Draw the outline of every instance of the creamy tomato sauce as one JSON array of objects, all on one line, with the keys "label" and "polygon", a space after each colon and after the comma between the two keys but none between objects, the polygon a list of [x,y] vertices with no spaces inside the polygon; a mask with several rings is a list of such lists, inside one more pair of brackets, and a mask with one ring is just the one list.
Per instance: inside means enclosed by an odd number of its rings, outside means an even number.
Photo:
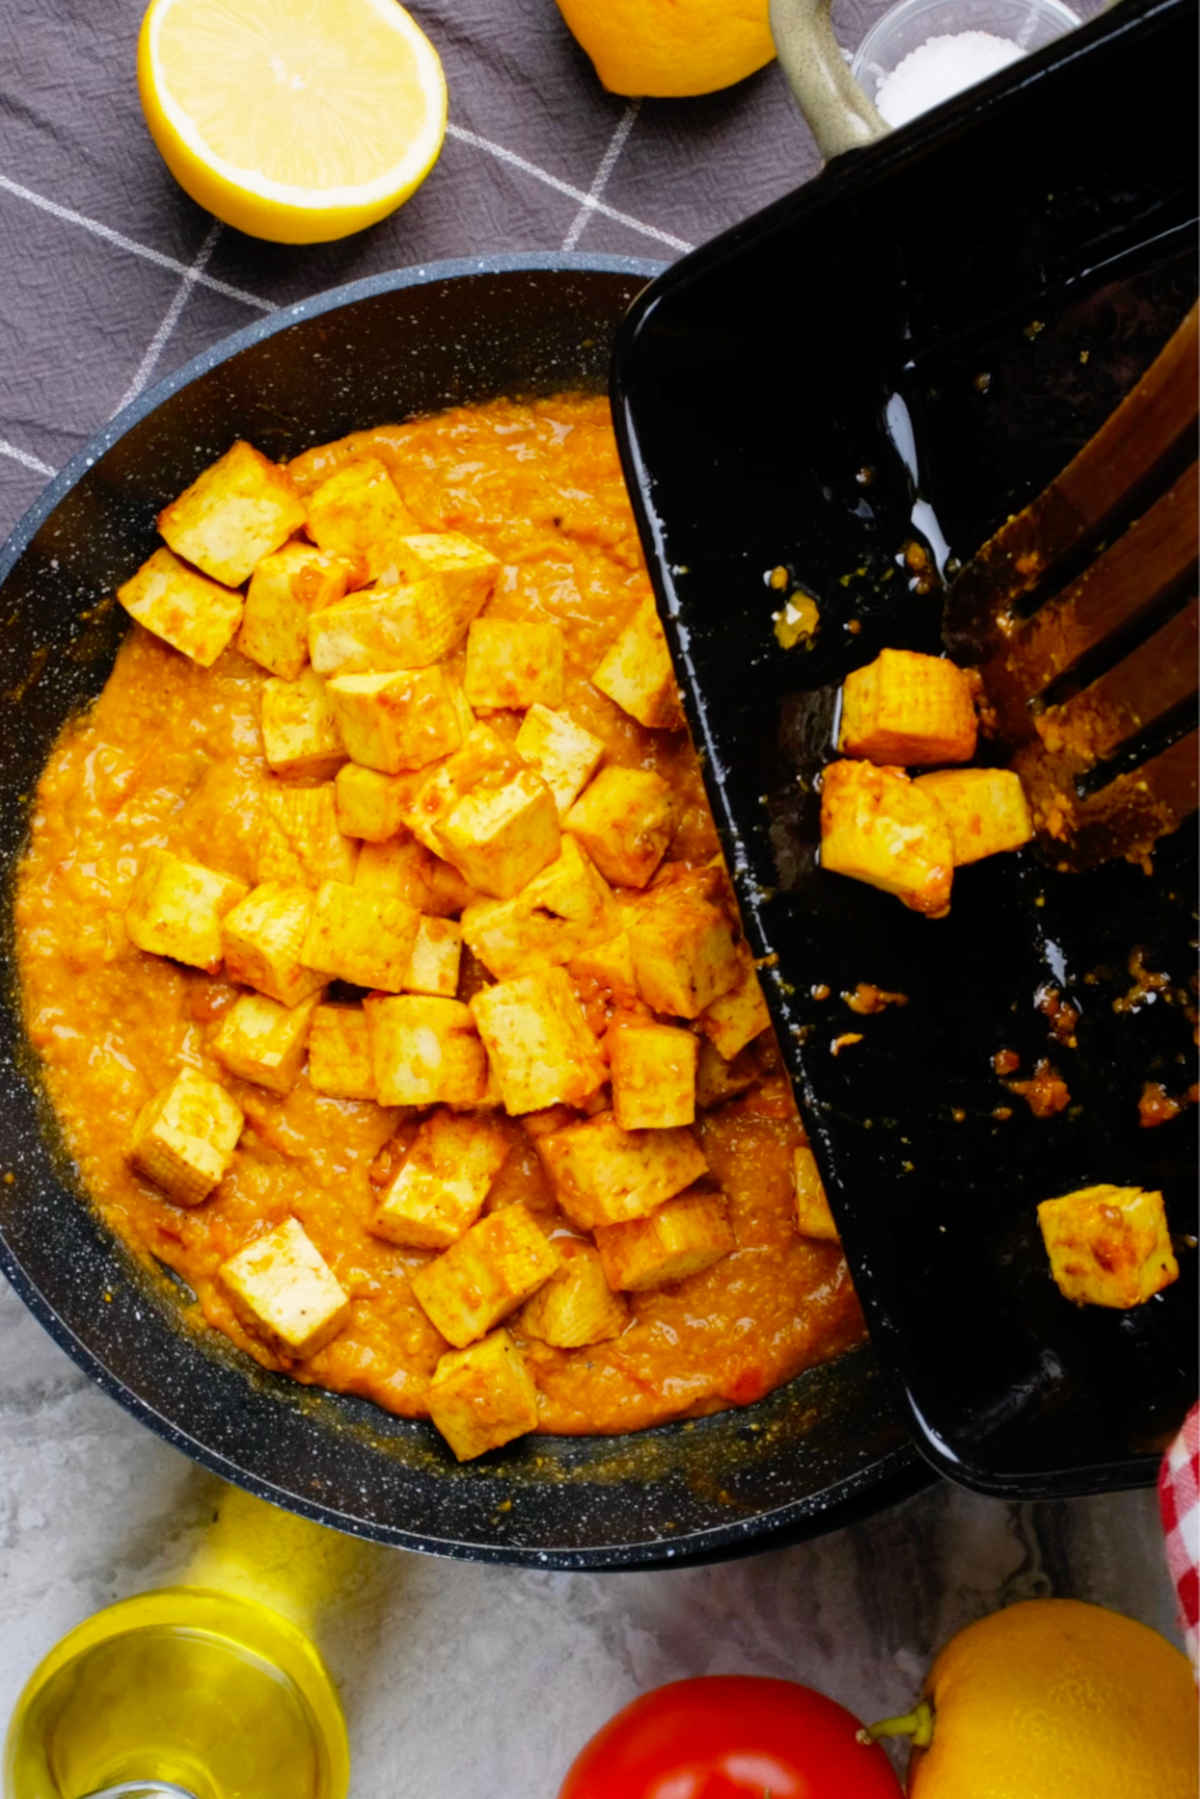
[{"label": "creamy tomato sauce", "polygon": [[[143,853],[158,845],[252,884],[263,798],[273,779],[262,757],[258,715],[265,672],[230,649],[207,672],[133,625],[98,702],[64,731],[39,785],[17,902],[19,962],[27,1028],[83,1184],[109,1224],[137,1253],[159,1259],[190,1284],[205,1320],[263,1363],[333,1389],[360,1393],[400,1415],[425,1414],[428,1382],[444,1344],[411,1295],[408,1277],[429,1255],[388,1245],[366,1229],[381,1180],[416,1132],[415,1116],[315,1094],[304,1076],[285,1098],[232,1077],[208,1048],[235,988],[134,948],[124,931],[123,912]],[[353,454],[373,453],[388,463],[423,530],[456,529],[486,545],[505,565],[488,610],[495,617],[559,622],[568,643],[565,711],[604,740],[611,763],[655,768],[672,784],[680,814],[670,860],[706,860],[718,845],[687,733],[647,732],[591,686],[587,677],[649,586],[604,399],[566,396],[527,404],[507,400],[362,434],[300,456],[291,472],[306,490]],[[618,1339],[575,1351],[522,1343],[538,1389],[541,1430],[572,1433],[615,1432],[753,1400],[803,1368],[858,1342],[863,1324],[840,1250],[796,1235],[791,1157],[804,1135],[772,1045],[759,1041],[760,1077],[749,1091],[701,1115],[697,1133],[727,1200],[737,1248],[706,1272],[667,1289],[631,1296],[632,1323]],[[241,1325],[215,1278],[217,1267],[254,1235],[295,1215],[353,1299],[351,1321],[327,1347],[300,1364],[283,1362]],[[190,1211],[173,1204],[129,1168],[131,1126],[143,1102],[169,1082],[183,1060],[223,1080],[245,1112],[246,1126],[231,1169],[210,1199]],[[507,1122],[514,1146],[486,1206],[489,1211],[522,1199],[551,1234],[568,1232],[534,1149],[537,1120]],[[596,1028],[604,1027],[604,994],[581,994]],[[465,993],[488,977],[467,967]],[[511,737],[519,717],[490,720]]]}]

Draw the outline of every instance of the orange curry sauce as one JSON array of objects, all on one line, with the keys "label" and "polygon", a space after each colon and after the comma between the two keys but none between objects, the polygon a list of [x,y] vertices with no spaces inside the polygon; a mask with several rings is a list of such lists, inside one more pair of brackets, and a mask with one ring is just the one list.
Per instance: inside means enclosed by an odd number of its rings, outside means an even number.
[{"label": "orange curry sauce", "polygon": [[[411,1295],[408,1276],[430,1253],[395,1248],[365,1229],[376,1200],[370,1165],[391,1142],[384,1166],[415,1134],[416,1117],[313,1093],[304,1075],[285,1098],[229,1076],[207,1047],[236,990],[222,981],[137,950],[126,937],[122,914],[142,855],[157,845],[253,884],[262,796],[273,779],[261,755],[259,704],[266,673],[230,649],[206,672],[134,624],[101,698],[62,733],[38,788],[16,911],[26,1025],[83,1184],[112,1228],[136,1250],[174,1268],[194,1289],[205,1320],[262,1362],[333,1389],[357,1392],[400,1414],[424,1414],[428,1379],[445,1346]],[[648,585],[604,399],[566,396],[528,404],[506,400],[366,433],[300,456],[291,472],[306,491],[352,453],[379,455],[393,471],[423,531],[460,530],[496,553],[505,566],[488,609],[495,617],[559,622],[567,642],[566,711],[605,742],[611,763],[654,768],[672,784],[681,818],[669,859],[703,861],[718,845],[687,733],[646,731],[590,685],[587,678]],[[539,1391],[540,1429],[571,1433],[616,1432],[753,1400],[805,1367],[858,1342],[863,1323],[839,1248],[796,1233],[790,1158],[804,1135],[772,1044],[759,1041],[760,1077],[749,1091],[699,1116],[697,1134],[726,1197],[738,1247],[712,1268],[673,1287],[631,1296],[632,1323],[618,1339],[571,1352],[531,1341],[522,1346]],[[243,1328],[214,1277],[222,1260],[286,1216],[295,1214],[353,1300],[351,1321],[325,1349],[290,1368]],[[137,1111],[184,1060],[223,1080],[244,1110],[247,1124],[230,1170],[208,1202],[183,1210],[132,1173],[127,1153]],[[522,1199],[550,1233],[569,1233],[533,1147],[539,1119],[508,1121],[514,1148],[488,1200],[488,1211]],[[607,1023],[607,995],[580,994],[598,1031]],[[488,722],[512,737],[520,716],[499,714]]]}]

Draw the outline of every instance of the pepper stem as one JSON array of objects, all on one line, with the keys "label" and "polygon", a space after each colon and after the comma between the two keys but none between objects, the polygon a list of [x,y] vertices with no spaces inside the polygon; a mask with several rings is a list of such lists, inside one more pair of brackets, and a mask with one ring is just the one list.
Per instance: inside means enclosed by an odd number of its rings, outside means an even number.
[{"label": "pepper stem", "polygon": [[908,1737],[913,1747],[921,1749],[928,1748],[933,1739],[934,1719],[933,1709],[928,1700],[921,1700],[909,1713],[885,1719],[865,1727],[857,1733],[859,1741],[865,1744],[877,1741],[883,1738]]}]

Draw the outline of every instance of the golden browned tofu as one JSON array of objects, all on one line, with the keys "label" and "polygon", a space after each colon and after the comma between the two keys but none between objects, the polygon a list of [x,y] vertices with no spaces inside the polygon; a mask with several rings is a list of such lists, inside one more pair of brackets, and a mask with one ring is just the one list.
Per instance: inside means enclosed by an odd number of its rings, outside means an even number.
[{"label": "golden browned tofu", "polygon": [[458,1240],[476,1222],[490,1190],[509,1153],[512,1141],[504,1124],[492,1117],[437,1110],[423,1122],[399,1172],[382,1193],[369,1227],[373,1233],[403,1247],[445,1249]]},{"label": "golden browned tofu", "polygon": [[470,1460],[536,1428],[538,1420],[537,1390],[522,1358],[506,1330],[499,1330],[465,1350],[447,1352],[439,1361],[429,1388],[430,1418],[459,1461]]},{"label": "golden browned tofu", "polygon": [[435,1328],[456,1348],[462,1348],[481,1337],[536,1291],[558,1266],[558,1251],[523,1204],[512,1204],[484,1218],[470,1228],[443,1253],[410,1275],[411,1291]]},{"label": "golden browned tofu", "polygon": [[131,1153],[132,1167],[179,1205],[194,1207],[209,1196],[229,1167],[243,1126],[243,1112],[223,1087],[189,1067],[183,1067],[170,1085],[144,1105],[135,1123]]},{"label": "golden browned tofu", "polygon": [[913,785],[937,802],[949,829],[955,866],[971,863],[990,855],[1019,848],[1033,837],[1033,828],[1029,807],[1017,773],[1004,768],[941,769],[919,777]]},{"label": "golden browned tofu", "polygon": [[611,767],[603,768],[565,815],[564,827],[581,841],[607,880],[630,887],[645,887],[664,857],[676,827],[675,809],[669,785],[652,770]]},{"label": "golden browned tofu", "polygon": [[599,766],[604,754],[604,743],[566,715],[536,702],[527,711],[515,740],[516,751],[540,776],[552,792],[561,819]]},{"label": "golden browned tofu", "polygon": [[592,675],[592,684],[640,723],[650,728],[678,729],[685,723],[669,651],[652,595],[645,596]]},{"label": "golden browned tofu", "polygon": [[757,1059],[751,1050],[743,1050],[730,1062],[721,1056],[710,1040],[704,1039],[700,1044],[696,1083],[696,1105],[698,1110],[709,1110],[745,1092],[759,1080],[761,1072]]},{"label": "golden browned tofu", "polygon": [[145,853],[125,913],[125,927],[132,942],[142,950],[167,957],[214,974],[220,969],[223,953],[221,933],[222,918],[249,891],[243,883],[154,847]]},{"label": "golden browned tofu", "polygon": [[829,1205],[814,1154],[809,1146],[795,1148],[793,1155],[793,1179],[796,1204],[797,1226],[800,1236],[833,1242],[840,1242],[838,1230]]},{"label": "golden browned tofu", "polygon": [[277,828],[264,830],[256,871],[260,881],[273,880],[315,886],[326,880],[353,882],[359,846],[340,830],[333,782],[313,786],[278,786],[268,794],[264,822]]},{"label": "golden browned tofu", "polygon": [[340,675],[327,682],[326,694],[346,749],[353,761],[391,775],[419,768],[457,749],[463,736],[451,689],[440,667],[386,673]]},{"label": "golden browned tofu", "polygon": [[326,976],[365,987],[399,994],[404,988],[420,916],[403,901],[388,899],[342,882],[324,882],[317,892],[300,955],[305,965]]},{"label": "golden browned tofu", "polygon": [[308,651],[314,668],[324,675],[390,671],[425,667],[437,662],[462,632],[457,613],[439,582],[427,580],[403,587],[378,586],[362,590],[323,611],[313,613],[308,620]]},{"label": "golden browned tofu", "polygon": [[574,1224],[585,1230],[644,1217],[705,1174],[709,1165],[692,1132],[685,1129],[622,1130],[611,1112],[604,1111],[584,1121],[538,1137],[537,1147],[562,1208]]},{"label": "golden browned tofu", "polygon": [[629,1321],[629,1306],[607,1283],[599,1254],[591,1245],[572,1239],[559,1240],[560,1266],[521,1309],[514,1322],[519,1335],[570,1350],[620,1337]]},{"label": "golden browned tofu", "polygon": [[321,482],[308,498],[307,525],[309,534],[322,550],[362,561],[373,580],[388,566],[394,540],[417,526],[383,462],[372,456],[349,461]]},{"label": "golden browned tofu", "polygon": [[606,991],[616,999],[631,999],[637,996],[631,939],[628,931],[622,930],[613,936],[573,951],[567,964],[570,975],[578,982],[592,984]]},{"label": "golden browned tofu", "polygon": [[713,1002],[700,1017],[699,1024],[724,1060],[731,1061],[747,1045],[770,1026],[770,1017],[752,956],[744,940],[738,947],[739,977],[737,984]]},{"label": "golden browned tofu", "polygon": [[404,983],[405,992],[450,998],[457,993],[463,940],[461,927],[454,920],[430,915],[419,915]]},{"label": "golden browned tofu", "polygon": [[355,572],[355,564],[298,540],[259,561],[250,578],[237,646],[241,653],[281,679],[290,680],[297,678],[308,661],[308,624],[310,614],[336,604],[343,598]]},{"label": "golden browned tofu", "polygon": [[212,1044],[212,1051],[232,1074],[280,1094],[289,1093],[302,1069],[312,1016],[320,998],[318,993],[290,1008],[258,992],[241,995],[223,1016]]},{"label": "golden browned tofu", "polygon": [[950,904],[954,859],[950,830],[938,805],[898,768],[882,768],[865,761],[838,761],[826,767],[823,777],[821,809],[821,864],[824,869],[868,883],[896,896],[911,909],[931,917],[944,916]]},{"label": "golden browned tofu", "polygon": [[500,560],[475,541],[457,532],[413,533],[395,541],[390,550],[391,561],[381,580],[411,585],[424,581],[436,582],[443,590],[447,603],[459,622],[453,636],[433,653],[438,657],[454,646],[490,596],[501,568]]},{"label": "golden browned tofu", "polygon": [[559,854],[561,835],[556,808],[550,791],[532,770],[522,768],[500,787],[475,786],[457,802],[436,831],[442,854],[476,890],[504,899],[517,893]]},{"label": "golden browned tofu", "polygon": [[302,953],[312,913],[312,896],[306,888],[282,883],[264,883],[257,886],[224,916],[221,927],[226,971],[231,980],[256,988],[284,1006],[295,1006],[325,985],[326,976],[305,966]]},{"label": "golden browned tofu", "polygon": [[317,782],[331,778],[348,756],[322,681],[311,669],[305,669],[295,681],[269,680],[264,684],[261,705],[261,725],[265,758],[273,772],[282,776]]},{"label": "golden browned tofu", "polygon": [[488,987],[473,996],[469,1004],[487,1051],[505,1109],[513,1116],[540,1110],[558,1103],[581,1106],[605,1083],[606,1071],[602,1056],[569,980],[561,968],[549,968]]},{"label": "golden browned tofu", "polygon": [[404,811],[411,797],[414,780],[412,775],[387,775],[348,761],[338,772],[334,785],[335,808],[338,827],[346,836],[374,843],[383,843],[402,833],[406,839],[409,833],[404,824]]},{"label": "golden browned tofu", "polygon": [[220,1265],[217,1274],[243,1322],[278,1352],[287,1357],[305,1358],[317,1352],[336,1336],[349,1318],[351,1300],[300,1224],[293,1216],[258,1238]]},{"label": "golden browned tofu", "polygon": [[972,686],[967,675],[952,662],[944,658],[891,648],[883,650],[874,662],[849,674],[844,682],[838,748],[847,757],[864,757],[883,765],[904,767],[966,762],[975,754],[977,725]]},{"label": "golden browned tofu", "polygon": [[468,729],[461,746],[436,768],[424,774],[413,792],[405,813],[405,823],[423,845],[439,857],[443,853],[438,831],[460,800],[479,785],[491,789],[502,787],[521,766],[511,746],[507,744],[486,724],[473,723]]},{"label": "golden browned tofu", "polygon": [[468,630],[464,691],[471,707],[481,709],[525,709],[537,703],[554,708],[562,701],[564,686],[564,641],[561,627],[553,623],[528,623],[488,617],[473,620]]},{"label": "golden browned tofu", "polygon": [[312,1016],[308,1045],[308,1082],[314,1091],[330,1097],[358,1100],[375,1100],[376,1092],[366,1015],[360,1006],[319,1005]]},{"label": "golden browned tofu", "polygon": [[695,1091],[699,1041],[691,1031],[674,1026],[622,1022],[609,1031],[609,1043],[613,1114],[622,1131],[654,1130],[661,1131],[692,1124],[695,1114]]},{"label": "golden browned tofu", "polygon": [[1100,1183],[1038,1204],[1038,1219],[1054,1279],[1063,1295],[1073,1302],[1124,1310],[1142,1304],[1178,1278],[1179,1268],[1171,1243],[1161,1192]]},{"label": "golden browned tofu", "polygon": [[737,932],[727,915],[700,883],[677,879],[650,890],[627,910],[628,927],[638,994],[652,1010],[669,1016],[695,1018],[707,1010],[716,999],[736,986],[740,977]]},{"label": "golden browned tofu", "polygon": [[390,897],[401,898],[423,913],[445,917],[456,915],[476,896],[457,871],[418,842],[394,840],[379,844],[363,843],[355,873],[355,885]]},{"label": "golden browned tofu", "polygon": [[202,667],[210,667],[234,637],[242,616],[242,597],[182,564],[167,548],[159,548],[117,592],[118,601],[136,622]]},{"label": "golden browned tofu", "polygon": [[611,890],[580,846],[570,834],[562,836],[560,853],[511,900],[476,902],[465,909],[462,920],[464,939],[476,957],[499,979],[509,978],[538,963],[561,966],[589,945],[610,935],[619,921]]},{"label": "golden browned tofu", "polygon": [[709,1267],[736,1247],[721,1195],[699,1190],[670,1199],[649,1216],[622,1223],[597,1227],[594,1239],[611,1289],[638,1292],[678,1282]]},{"label": "golden browned tofu", "polygon": [[488,1086],[488,1059],[469,1006],[448,998],[403,995],[385,998],[368,997],[365,1003],[377,1097],[382,1105],[426,1106],[440,1104],[467,1109],[485,1103]]},{"label": "golden browned tofu", "polygon": [[247,580],[258,562],[281,547],[305,522],[305,507],[289,474],[245,441],[238,441],[158,516],[158,528],[172,551],[227,587],[237,587]]}]

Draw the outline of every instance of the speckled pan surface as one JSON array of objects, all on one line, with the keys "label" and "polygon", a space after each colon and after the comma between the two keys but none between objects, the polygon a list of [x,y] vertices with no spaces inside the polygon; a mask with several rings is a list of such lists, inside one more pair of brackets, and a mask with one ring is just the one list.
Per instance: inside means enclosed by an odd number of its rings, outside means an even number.
[{"label": "speckled pan surface", "polygon": [[[429,1426],[395,1418],[362,1401],[299,1387],[180,1327],[168,1279],[137,1269],[79,1196],[45,1110],[9,991],[0,1021],[0,1266],[44,1326],[107,1391],[166,1439],[236,1483],[346,1530],[437,1553],[556,1566],[623,1567],[737,1554],[768,1539],[828,1529],[912,1489],[922,1478],[893,1389],[868,1349],[804,1376],[751,1409],[617,1439],[532,1439],[459,1468]],[[10,875],[24,837],[27,800],[60,723],[101,688],[124,625],[115,606],[98,606],[152,545],[155,512],[239,434],[279,458],[349,430],[496,394],[605,386],[613,335],[628,304],[657,270],[653,264],[578,256],[487,259],[419,268],[353,285],[281,313],[208,352],[117,418],[55,480],[0,554],[0,653],[6,693],[0,711],[0,850],[4,871],[3,933],[11,935]]]}]

